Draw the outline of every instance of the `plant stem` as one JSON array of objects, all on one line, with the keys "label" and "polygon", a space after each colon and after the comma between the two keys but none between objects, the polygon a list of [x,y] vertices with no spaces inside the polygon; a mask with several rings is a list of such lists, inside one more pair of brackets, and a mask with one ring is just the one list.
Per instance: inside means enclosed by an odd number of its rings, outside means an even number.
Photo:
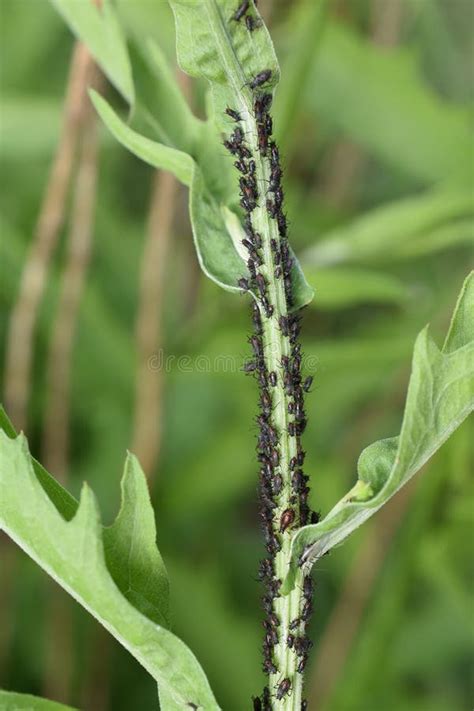
[{"label": "plant stem", "polygon": [[[303,392],[300,373],[301,351],[298,341],[299,319],[289,311],[293,302],[291,279],[292,262],[286,237],[286,221],[283,215],[278,148],[270,139],[272,126],[268,111],[272,96],[255,92],[251,97],[251,101],[240,107],[238,126],[226,142],[227,148],[239,158],[241,177],[241,204],[246,212],[245,229],[247,237],[244,243],[249,252],[250,287],[255,297],[258,311],[253,313],[256,332],[251,341],[255,354],[254,370],[257,374],[261,390],[260,434],[258,448],[260,463],[261,515],[270,558],[261,562],[271,566],[271,572],[260,575],[267,583],[267,592],[263,599],[268,616],[265,622],[264,670],[269,673],[269,686],[263,696],[263,708],[290,711],[304,709],[302,699],[303,672],[307,655],[305,625],[311,611],[312,590],[310,585],[305,588],[303,572],[298,573],[296,587],[286,596],[279,595],[279,587],[289,567],[291,537],[295,529],[307,523],[308,515],[306,478],[300,468],[305,457],[298,439],[306,424],[303,408]],[[300,483],[295,485],[295,475]]]},{"label": "plant stem", "polygon": [[[274,520],[278,523],[284,511],[291,507],[290,501],[292,494],[290,464],[290,460],[297,455],[296,438],[288,435],[289,416],[288,411],[289,398],[284,387],[284,369],[282,365],[282,356],[291,357],[291,349],[288,337],[283,336],[278,325],[280,317],[288,318],[288,310],[285,292],[282,280],[274,277],[276,266],[271,247],[271,238],[280,243],[280,238],[275,220],[269,217],[265,204],[265,187],[271,178],[268,161],[256,151],[257,174],[260,188],[260,203],[254,211],[253,220],[256,229],[262,236],[262,254],[264,263],[259,270],[267,280],[270,303],[274,305],[275,311],[272,318],[262,318],[264,355],[268,371],[277,372],[277,385],[274,391],[272,421],[279,434],[280,470],[283,481],[283,485],[274,514]],[[301,606],[301,584],[288,595],[274,599],[274,610],[280,620],[279,641],[275,648],[275,660],[278,671],[270,676],[270,690],[277,689],[282,679],[290,679],[292,686],[292,693],[285,696],[275,708],[284,709],[299,709],[301,705],[302,687],[302,675],[296,672],[297,656],[286,647],[291,621],[297,617]],[[287,530],[281,537],[281,551],[275,556],[275,577],[282,581],[288,569],[291,535],[291,531]],[[253,115],[248,115],[246,122],[246,130],[256,136],[257,128]]]}]

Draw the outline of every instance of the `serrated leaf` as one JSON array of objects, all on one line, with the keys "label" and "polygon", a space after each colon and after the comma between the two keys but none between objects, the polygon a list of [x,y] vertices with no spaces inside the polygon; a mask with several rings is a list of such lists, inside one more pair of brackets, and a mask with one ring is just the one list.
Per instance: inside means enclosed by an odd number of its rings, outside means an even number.
[{"label": "serrated leaf", "polygon": [[88,2],[83,0],[50,0],[53,5],[62,16],[72,31],[87,47],[104,73],[132,107],[135,99],[132,73],[126,44],[116,12],[111,0],[102,0],[100,6],[92,1]]},{"label": "serrated leaf", "polygon": [[28,694],[24,694],[0,690],[0,711],[75,711],[72,707],[47,699],[38,697]]},{"label": "serrated leaf", "polygon": [[415,344],[410,380],[400,436],[375,442],[363,451],[358,461],[358,482],[336,505],[319,524],[302,527],[292,538],[292,559],[291,568],[284,585],[285,592],[292,588],[296,566],[300,563],[309,568],[326,552],[343,540],[393,496],[426,462],[441,446],[474,408],[474,278],[474,271],[466,280],[461,291],[444,346],[440,350],[429,335],[427,327],[420,333]]},{"label": "serrated leaf", "polygon": [[[0,527],[100,622],[149,672],[181,709],[189,708],[189,702],[210,709],[218,708],[205,676],[195,657],[182,641],[154,620],[165,618],[168,605],[166,576],[159,552],[151,550],[155,544],[153,514],[147,494],[143,473],[135,459],[128,459],[122,490],[123,498],[121,510],[114,524],[104,534],[95,497],[87,485],[83,486],[79,507],[71,520],[66,521],[36,477],[24,435],[11,440],[3,430],[0,434]],[[154,585],[166,599],[158,600]]]},{"label": "serrated leaf", "polygon": [[114,523],[103,531],[104,552],[108,569],[118,587],[132,604],[149,618],[161,625],[169,627],[169,585],[167,573],[161,556],[156,545],[156,532],[154,515],[145,478],[137,459],[132,454],[128,454],[121,483],[122,493],[122,505]]}]

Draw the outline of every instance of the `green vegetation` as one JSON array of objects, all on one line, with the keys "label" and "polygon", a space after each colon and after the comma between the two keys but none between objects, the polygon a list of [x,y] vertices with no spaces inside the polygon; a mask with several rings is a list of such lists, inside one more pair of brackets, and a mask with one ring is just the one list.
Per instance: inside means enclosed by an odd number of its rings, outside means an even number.
[{"label": "green vegetation", "polygon": [[[469,130],[469,55],[462,17],[464,3],[435,0],[426,8],[404,0],[393,0],[394,14],[384,15],[384,3],[354,0],[348,3],[302,2],[263,8],[277,54],[264,24],[251,31],[232,19],[235,0],[203,0],[199,5],[177,0],[162,4],[143,0],[94,3],[57,0],[30,8],[13,0],[4,0],[3,127],[0,155],[8,182],[1,199],[2,301],[13,317],[1,329],[7,413],[0,416],[0,524],[7,534],[87,611],[62,592],[6,539],[2,539],[4,609],[12,624],[0,619],[1,686],[26,695],[0,691],[0,709],[69,708],[27,695],[46,696],[81,709],[245,709],[262,689],[260,585],[255,580],[263,548],[256,509],[255,384],[240,371],[247,355],[249,296],[239,298],[238,278],[248,278],[236,172],[221,142],[235,128],[224,107],[238,110],[248,146],[259,129],[253,115],[255,92],[248,83],[264,69],[270,69],[267,91],[276,89],[273,120],[281,147],[292,259],[293,304],[273,274],[270,239],[281,239],[262,194],[249,213],[263,240],[263,274],[278,317],[305,306],[302,335],[304,372],[315,374],[313,392],[306,397],[305,472],[310,476],[310,506],[322,512],[321,521],[283,532],[274,567],[284,586],[273,607],[285,630],[302,601],[303,578],[315,563],[315,613],[307,633],[315,643],[304,672],[309,708],[344,711],[372,708],[442,711],[466,708],[471,692],[466,672],[473,657],[468,594],[472,496],[469,479],[472,433],[464,420],[473,407],[473,276],[465,278],[473,244],[472,139]],[[270,685],[274,709],[300,709],[301,690],[295,657],[280,638]],[[280,522],[291,492],[289,460],[297,451],[289,433],[285,390],[278,380],[270,420],[279,432],[283,490],[274,515]],[[71,159],[56,185],[55,238],[31,260],[42,229],[36,219],[55,150]],[[267,367],[283,379],[286,341],[267,313],[261,332]],[[37,313],[29,301],[30,338],[12,340],[12,334],[29,333],[21,319],[22,273],[44,277]],[[110,84],[106,84],[78,44],[68,81],[66,68],[72,40],[62,18],[89,49]],[[432,457],[418,485],[407,487],[327,558],[321,558],[385,504]],[[69,80],[69,109],[77,80],[80,112],[65,111],[62,143],[58,140],[63,88]],[[270,180],[271,162],[262,150],[254,152],[259,186]],[[189,218],[183,203],[184,190],[153,169],[168,171],[189,190]],[[177,28],[177,59],[193,83],[175,70],[174,20]],[[128,446],[120,503],[117,475]],[[292,680],[289,692],[274,698],[286,677]]]}]

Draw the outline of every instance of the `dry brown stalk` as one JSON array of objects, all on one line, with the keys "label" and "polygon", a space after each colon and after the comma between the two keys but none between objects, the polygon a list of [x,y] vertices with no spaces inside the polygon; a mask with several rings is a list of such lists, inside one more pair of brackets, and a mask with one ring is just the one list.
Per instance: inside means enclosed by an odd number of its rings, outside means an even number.
[{"label": "dry brown stalk", "polygon": [[[60,481],[65,482],[69,456],[70,392],[72,361],[74,340],[80,305],[92,246],[93,224],[95,211],[98,162],[97,118],[90,105],[87,110],[83,128],[71,219],[66,251],[66,260],[62,276],[58,304],[47,361],[47,392],[48,404],[46,409],[43,433],[43,459],[45,467],[55,475]],[[91,72],[91,84],[93,79]]]},{"label": "dry brown stalk", "polygon": [[175,178],[168,173],[156,172],[154,176],[147,234],[142,257],[139,303],[136,324],[136,342],[138,362],[135,392],[135,406],[134,425],[131,449],[137,456],[150,482],[156,467],[161,439],[162,403],[162,373],[150,368],[150,358],[156,353],[162,342],[161,332],[162,328],[163,299],[168,252],[174,211],[178,186]]},{"label": "dry brown stalk", "polygon": [[80,126],[83,118],[88,77],[93,61],[86,47],[77,41],[74,47],[64,108],[61,134],[44,195],[31,245],[22,274],[17,301],[13,307],[7,337],[5,375],[5,401],[7,410],[17,430],[27,430],[27,415],[33,355],[35,325],[46,283],[50,264],[58,242],[65,211],[65,205],[74,159]]}]

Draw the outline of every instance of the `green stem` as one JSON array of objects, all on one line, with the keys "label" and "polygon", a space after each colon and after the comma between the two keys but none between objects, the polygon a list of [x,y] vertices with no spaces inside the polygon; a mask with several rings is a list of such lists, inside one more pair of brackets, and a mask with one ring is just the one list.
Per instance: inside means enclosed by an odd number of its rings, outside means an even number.
[{"label": "green stem", "polygon": [[[252,213],[252,222],[255,230],[261,234],[263,264],[258,270],[266,279],[269,302],[274,306],[274,315],[268,319],[261,308],[264,355],[267,370],[277,372],[277,385],[272,391],[273,400],[272,425],[279,434],[280,470],[283,481],[282,491],[277,499],[277,507],[274,512],[274,521],[279,522],[284,511],[291,507],[290,500],[293,494],[291,482],[290,459],[297,456],[296,438],[289,435],[287,426],[295,417],[288,413],[289,398],[284,387],[284,369],[282,365],[282,356],[290,357],[291,353],[289,338],[283,335],[279,326],[280,317],[289,317],[283,280],[274,276],[276,266],[271,246],[272,238],[280,245],[280,238],[275,220],[269,216],[266,206],[266,195],[270,177],[270,162],[257,150],[253,151],[256,167],[256,172],[260,195],[258,205]],[[270,686],[273,708],[282,711],[299,711],[301,707],[303,675],[297,672],[298,658],[293,650],[288,648],[287,643],[291,622],[300,615],[302,604],[302,574],[298,574],[297,584],[289,595],[274,598],[274,610],[281,623],[278,629],[279,641],[275,648],[275,663],[278,669],[277,673],[270,676]],[[278,537],[282,547],[275,557],[275,573],[277,578],[283,580],[289,568],[291,535],[295,527],[291,527]],[[256,141],[257,125],[253,115],[253,106],[245,106],[242,124],[247,135]],[[291,683],[291,692],[278,701],[275,697],[280,682],[288,678]]]}]

